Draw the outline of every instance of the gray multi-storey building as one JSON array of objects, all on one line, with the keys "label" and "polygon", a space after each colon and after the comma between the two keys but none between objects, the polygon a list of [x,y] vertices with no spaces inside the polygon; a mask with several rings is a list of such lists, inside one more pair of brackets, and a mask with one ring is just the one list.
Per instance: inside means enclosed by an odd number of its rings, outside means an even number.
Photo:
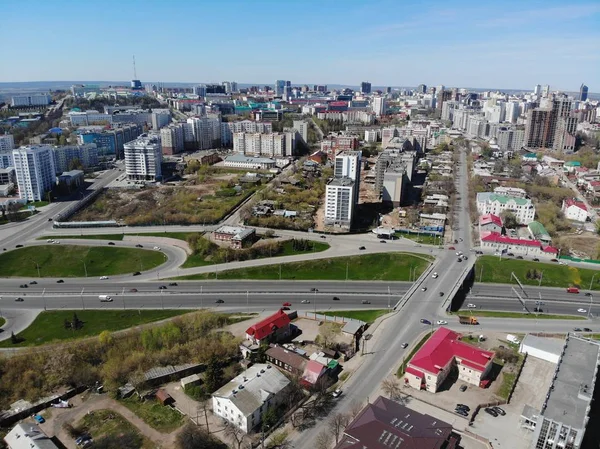
[{"label": "gray multi-storey building", "polygon": [[88,143],[90,144],[58,146],[53,147],[56,174],[59,174],[74,169],[70,165],[75,162],[78,161],[84,169],[91,168],[97,166],[99,162],[97,145],[93,143]]}]

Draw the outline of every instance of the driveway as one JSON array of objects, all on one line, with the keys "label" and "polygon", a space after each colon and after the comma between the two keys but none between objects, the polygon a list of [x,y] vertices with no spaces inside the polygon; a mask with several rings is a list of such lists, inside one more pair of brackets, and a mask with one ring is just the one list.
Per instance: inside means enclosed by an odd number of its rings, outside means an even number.
[{"label": "driveway", "polygon": [[9,309],[1,307],[1,316],[7,321],[0,330],[0,341],[9,339],[11,336],[11,332],[18,333],[29,327],[41,311],[42,310],[30,309]]}]

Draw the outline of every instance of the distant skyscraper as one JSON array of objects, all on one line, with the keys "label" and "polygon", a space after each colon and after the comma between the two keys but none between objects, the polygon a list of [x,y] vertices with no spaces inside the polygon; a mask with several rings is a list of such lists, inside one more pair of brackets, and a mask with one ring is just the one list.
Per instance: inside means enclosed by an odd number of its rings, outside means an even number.
[{"label": "distant skyscraper", "polygon": [[392,88],[388,86],[387,88],[386,86],[386,93],[389,94],[392,92]]},{"label": "distant skyscraper", "polygon": [[550,91],[550,86],[545,84],[542,90],[542,97],[544,98],[548,98]]},{"label": "distant skyscraper", "polygon": [[427,86],[425,84],[421,84],[417,87],[416,91],[421,94],[425,94],[427,91]]},{"label": "distant skyscraper", "polygon": [[541,85],[537,84],[538,85],[534,86],[534,94],[539,97],[541,93]]},{"label": "distant skyscraper", "polygon": [[279,96],[283,95],[284,89],[284,88],[286,85],[286,81],[284,80],[277,80],[275,84],[275,96]]},{"label": "distant skyscraper", "polygon": [[584,102],[587,100],[588,92],[588,87],[584,84],[582,84],[580,88],[579,102],[580,101]]},{"label": "distant skyscraper", "polygon": [[385,98],[383,97],[378,96],[373,98],[372,110],[375,113],[377,117],[380,117],[386,114],[386,105]]},{"label": "distant skyscraper", "polygon": [[369,82],[361,82],[361,93],[364,94],[370,94],[371,92],[371,83]]}]

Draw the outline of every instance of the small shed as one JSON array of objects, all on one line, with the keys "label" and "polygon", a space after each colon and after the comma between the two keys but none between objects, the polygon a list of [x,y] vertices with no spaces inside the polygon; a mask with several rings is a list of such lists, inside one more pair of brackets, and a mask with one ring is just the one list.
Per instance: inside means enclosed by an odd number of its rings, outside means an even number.
[{"label": "small shed", "polygon": [[174,403],[175,402],[173,398],[164,390],[163,389],[159,389],[156,393],[156,397],[159,402],[163,405],[170,405]]},{"label": "small shed", "polygon": [[181,387],[185,389],[187,387],[196,386],[202,384],[203,382],[202,378],[197,374],[192,374],[192,375],[185,377],[180,380],[181,386]]}]

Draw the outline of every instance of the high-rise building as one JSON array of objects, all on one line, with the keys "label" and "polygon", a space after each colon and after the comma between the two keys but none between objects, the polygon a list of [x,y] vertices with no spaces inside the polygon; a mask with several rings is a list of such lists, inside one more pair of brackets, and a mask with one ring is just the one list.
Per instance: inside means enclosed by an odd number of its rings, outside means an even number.
[{"label": "high-rise building", "polygon": [[99,161],[98,156],[98,150],[95,143],[87,143],[89,144],[77,145],[73,145],[57,146],[53,147],[55,166],[56,173],[59,174],[74,169],[71,165],[71,163],[78,161],[84,169],[97,166]]},{"label": "high-rise building", "polygon": [[555,98],[551,100],[546,99],[542,107],[528,111],[525,134],[525,146],[528,148],[549,148],[557,150],[569,150],[574,148],[576,125],[577,127],[577,118],[572,113],[572,100],[565,96]]},{"label": "high-rise building", "polygon": [[534,95],[538,96],[538,98],[541,94],[541,85],[538,84],[534,86]]},{"label": "high-rise building", "polygon": [[184,149],[184,123],[174,123],[161,129],[160,131],[162,151],[164,155],[173,155],[182,152]]},{"label": "high-rise building", "polygon": [[384,97],[378,96],[373,98],[373,100],[372,109],[376,116],[380,117],[386,114],[387,110],[386,109],[386,102]]},{"label": "high-rise building", "polygon": [[5,135],[0,135],[0,152],[5,151],[9,151],[13,149],[14,149],[14,140],[13,135],[9,134],[3,134]]},{"label": "high-rise building", "polygon": [[37,146],[26,146],[15,149],[12,152],[17,182],[20,197],[30,201],[41,201],[46,199],[46,193],[52,190],[56,182],[56,174],[54,156],[51,146],[45,145]]},{"label": "high-rise building", "polygon": [[354,190],[355,197],[354,200],[356,204],[358,202],[360,182],[361,162],[361,151],[345,151],[335,156],[334,174],[334,178],[339,178],[348,177],[354,182]]},{"label": "high-rise building", "polygon": [[355,200],[357,188],[354,181],[346,176],[341,178],[335,178],[326,185],[325,200],[325,215],[324,222],[325,226],[330,226],[350,230],[354,216],[355,204]]},{"label": "high-rise building", "polygon": [[370,94],[371,92],[371,87],[372,87],[370,82],[361,82],[361,93],[364,94]]},{"label": "high-rise building", "polygon": [[39,94],[23,95],[13,96],[11,99],[11,106],[14,107],[45,106],[49,105],[51,101],[51,96],[48,94],[43,94]]},{"label": "high-rise building", "polygon": [[187,120],[187,123],[192,125],[192,130],[196,142],[197,148],[201,150],[220,147],[221,131],[221,123],[219,118],[215,117],[192,117]]},{"label": "high-rise building", "polygon": [[204,85],[196,85],[198,86],[193,86],[192,89],[193,94],[197,95],[200,97],[205,97],[207,92],[206,91],[206,86]]},{"label": "high-rise building", "polygon": [[284,80],[276,80],[275,87],[275,96],[279,96],[283,95],[284,91],[284,87],[286,86],[286,81]]},{"label": "high-rise building", "polygon": [[548,85],[544,85],[542,89],[542,97],[544,98],[548,98],[550,93],[550,86]]},{"label": "high-rise building", "polygon": [[151,181],[160,180],[162,177],[161,165],[162,161],[162,153],[160,140],[158,136],[144,134],[137,139],[124,145],[125,161],[126,172],[128,179],[135,180],[144,180]]},{"label": "high-rise building", "polygon": [[519,103],[516,101],[510,101],[505,104],[505,121],[512,123],[516,123],[520,113]]},{"label": "high-rise building", "polygon": [[117,159],[124,159],[124,144],[135,139],[143,133],[143,129],[142,125],[133,123],[134,124],[123,124],[108,130],[95,131],[86,131],[77,135],[77,140],[80,145],[85,144],[92,143],[96,144],[97,150],[99,156],[110,156],[114,155]]},{"label": "high-rise building", "polygon": [[579,101],[584,102],[587,100],[588,94],[588,87],[584,84],[583,83],[580,87]]},{"label": "high-rise building", "polygon": [[229,94],[232,93],[238,92],[238,89],[237,82],[233,82],[225,81],[222,83],[225,89],[225,93]]},{"label": "high-rise building", "polygon": [[307,144],[308,142],[308,132],[309,122],[305,120],[294,120],[293,123],[293,128],[295,128],[298,132],[303,142],[303,143]]},{"label": "high-rise building", "polygon": [[416,92],[420,94],[425,94],[427,91],[427,86],[425,84],[421,84],[416,88]]}]

